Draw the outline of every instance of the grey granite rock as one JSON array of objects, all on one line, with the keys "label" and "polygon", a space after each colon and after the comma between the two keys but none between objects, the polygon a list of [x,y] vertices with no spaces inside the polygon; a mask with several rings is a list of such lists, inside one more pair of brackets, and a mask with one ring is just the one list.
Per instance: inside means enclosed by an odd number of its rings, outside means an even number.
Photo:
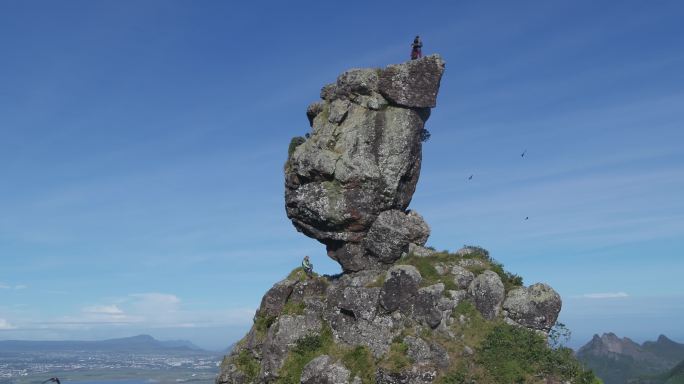
[{"label": "grey granite rock", "polygon": [[305,365],[302,371],[300,383],[303,384],[349,384],[350,372],[345,366],[338,362],[333,362],[329,355],[323,355],[318,357],[317,357]]},{"label": "grey granite rock", "polygon": [[495,318],[500,314],[501,306],[505,296],[505,291],[504,286],[499,276],[493,271],[487,270],[475,278],[468,287],[468,292],[476,307],[485,319],[491,320]]},{"label": "grey granite rock", "polygon": [[294,346],[297,341],[308,335],[320,333],[322,325],[320,318],[314,314],[306,314],[293,316],[289,315],[282,315],[277,320],[269,329],[263,348],[263,358],[261,363],[262,369],[262,377],[267,381],[276,378],[278,373],[282,366],[289,350]]},{"label": "grey granite rock", "polygon": [[[438,56],[427,58],[382,69],[357,69],[348,71],[339,76],[336,83],[325,86],[321,91],[322,103],[312,103],[306,111],[312,127],[310,138],[292,148],[285,167],[286,211],[297,230],[326,244],[329,256],[338,261],[346,272],[385,268],[404,253],[409,242],[423,246],[429,234],[429,228],[418,214],[405,211],[410,203],[419,176],[422,154],[421,132],[437,94],[444,64]],[[386,211],[398,212],[406,216],[385,245],[376,245],[377,236],[387,232],[385,218],[379,218]],[[373,240],[360,247],[374,225]],[[386,98],[393,96],[394,104],[389,105]]]},{"label": "grey granite rock", "polygon": [[398,310],[408,313],[412,311],[414,298],[417,296],[419,285],[422,280],[421,275],[415,267],[407,265],[398,265],[389,269],[386,274],[386,278],[381,291],[379,303],[386,311],[391,312]]},{"label": "grey granite rock", "polygon": [[453,275],[455,284],[461,289],[467,288],[475,277],[473,273],[464,268],[460,266],[456,265],[451,268],[451,272]]},{"label": "grey granite rock", "polygon": [[420,59],[407,62],[402,64],[389,66],[388,68],[381,72],[378,85],[380,93],[392,103],[411,108],[431,108],[436,106],[437,92],[439,88],[441,77],[445,67],[444,61],[437,55],[431,55]]},{"label": "grey granite rock", "polygon": [[507,318],[520,325],[528,328],[545,332],[549,332],[555,323],[561,310],[562,303],[560,295],[547,284],[538,283],[526,288],[522,287],[511,290],[508,294],[503,304],[504,313]]},{"label": "grey granite rock", "polygon": [[402,254],[407,252],[410,243],[424,244],[426,242],[430,232],[429,227],[420,215],[414,212],[405,213],[398,210],[389,210],[381,213],[370,228],[364,243],[367,251],[381,262],[386,264],[390,264],[400,258]]},{"label": "grey granite rock", "polygon": [[[414,243],[409,243],[408,251],[408,255],[409,254],[419,257],[428,257],[434,255],[436,252],[431,249],[425,247]],[[442,274],[444,273],[442,273],[438,271],[438,273]]]},{"label": "grey granite rock", "polygon": [[291,294],[297,282],[293,280],[286,279],[275,284],[263,297],[259,308],[256,315],[265,316],[274,316],[280,313],[283,307]]},{"label": "grey granite rock", "polygon": [[410,369],[399,372],[391,372],[380,369],[377,371],[375,379],[377,384],[432,384],[437,377],[437,370],[428,366],[419,367],[415,366]]}]

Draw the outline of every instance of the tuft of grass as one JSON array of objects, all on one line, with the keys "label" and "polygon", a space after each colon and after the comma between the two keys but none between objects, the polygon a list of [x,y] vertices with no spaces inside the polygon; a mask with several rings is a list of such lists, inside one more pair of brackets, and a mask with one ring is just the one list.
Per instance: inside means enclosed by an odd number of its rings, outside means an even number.
[{"label": "tuft of grass", "polygon": [[358,346],[343,354],[341,359],[345,366],[350,370],[352,380],[356,375],[360,378],[363,384],[375,384],[375,370],[376,372],[375,360],[372,354],[368,348],[364,346]]},{"label": "tuft of grass", "polygon": [[281,384],[299,384],[303,367],[316,357],[326,354],[334,347],[334,340],[332,334],[332,330],[327,326],[324,327],[319,334],[310,334],[298,340],[288,354],[282,368],[279,373],[279,377],[276,383]]},{"label": "tuft of grass", "polygon": [[405,368],[411,364],[411,362],[407,355],[408,349],[408,345],[402,341],[403,342],[394,342],[390,345],[390,349],[386,356],[380,363],[381,366],[391,372],[398,372]]},{"label": "tuft of grass", "polygon": [[234,362],[238,370],[244,374],[251,381],[255,381],[260,371],[260,365],[256,358],[246,349],[240,352],[234,359]]},{"label": "tuft of grass", "polygon": [[292,280],[299,281],[301,282],[306,281],[308,277],[302,267],[297,267],[288,274],[287,279]]},{"label": "tuft of grass", "polygon": [[439,283],[444,283],[446,290],[458,289],[453,279],[446,276],[440,276],[435,268],[436,263],[447,261],[452,258],[452,255],[446,254],[436,254],[426,257],[421,257],[410,254],[399,260],[399,264],[407,264],[416,267],[423,279],[420,286],[427,286]]},{"label": "tuft of grass", "polygon": [[257,337],[260,339],[266,338],[265,337],[268,332],[268,330],[273,324],[277,320],[277,316],[269,316],[258,314],[254,318],[254,325],[256,332]]},{"label": "tuft of grass", "polygon": [[453,280],[449,275],[441,276],[438,274],[434,266],[439,263],[451,264],[455,264],[464,259],[476,259],[483,262],[484,266],[471,266],[466,268],[477,275],[488,269],[492,270],[499,275],[507,291],[523,285],[523,281],[521,276],[506,271],[503,265],[491,257],[486,249],[478,246],[466,246],[472,252],[462,256],[446,251],[441,252],[425,257],[421,257],[410,254],[399,260],[399,264],[406,264],[415,266],[421,274],[423,278],[422,286],[426,286],[441,282],[445,284],[445,290],[457,290],[458,288]]},{"label": "tuft of grass", "polygon": [[304,143],[307,140],[303,137],[301,136],[297,136],[292,138],[288,147],[288,159],[290,158],[298,146]]},{"label": "tuft of grass", "polygon": [[522,277],[518,275],[504,270],[504,268],[502,264],[495,261],[490,261],[490,269],[494,272],[498,274],[502,281],[507,292],[514,288],[523,286],[523,281]]},{"label": "tuft of grass", "polygon": [[282,310],[281,315],[300,315],[304,314],[304,311],[306,307],[305,303],[301,301],[295,301],[289,300],[291,301],[287,301]]},{"label": "tuft of grass", "polygon": [[461,368],[454,371],[448,373],[443,376],[436,381],[436,384],[463,384],[467,383],[468,378],[467,371]]},{"label": "tuft of grass", "polygon": [[477,352],[477,362],[482,365],[487,375],[491,377],[494,382],[513,383],[532,382],[534,378],[541,375],[559,378],[563,381],[570,381],[583,384],[596,384],[598,379],[590,371],[586,371],[579,361],[575,359],[570,349],[566,348],[553,349],[549,348],[544,337],[533,331],[524,328],[512,326],[504,323],[497,323],[484,338]]}]

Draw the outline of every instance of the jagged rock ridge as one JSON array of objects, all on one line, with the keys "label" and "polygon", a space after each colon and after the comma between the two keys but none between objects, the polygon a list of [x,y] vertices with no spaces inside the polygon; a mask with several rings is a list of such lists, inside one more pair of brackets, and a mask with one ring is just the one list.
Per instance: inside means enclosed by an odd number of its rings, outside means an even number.
[{"label": "jagged rock ridge", "polygon": [[640,383],[648,384],[665,383],[666,380],[657,380],[657,374],[670,370],[684,360],[684,344],[677,343],[660,334],[656,342],[646,341],[641,345],[626,337],[621,338],[611,332],[600,335],[594,335],[590,341],[578,350],[577,357],[588,366],[595,370],[596,374],[603,380],[605,384]]}]

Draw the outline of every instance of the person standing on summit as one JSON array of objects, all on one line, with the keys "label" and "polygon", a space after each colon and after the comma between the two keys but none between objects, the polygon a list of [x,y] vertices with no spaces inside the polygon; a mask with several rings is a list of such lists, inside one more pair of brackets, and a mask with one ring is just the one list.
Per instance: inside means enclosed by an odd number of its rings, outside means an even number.
[{"label": "person standing on summit", "polygon": [[422,57],[422,42],[419,36],[417,35],[414,39],[413,43],[411,44],[412,48],[411,55],[411,60],[414,60]]}]

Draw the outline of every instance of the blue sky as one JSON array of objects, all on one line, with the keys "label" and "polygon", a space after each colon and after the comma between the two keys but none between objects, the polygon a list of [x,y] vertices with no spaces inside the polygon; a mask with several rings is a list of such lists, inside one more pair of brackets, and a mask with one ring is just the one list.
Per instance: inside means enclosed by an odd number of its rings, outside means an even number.
[{"label": "blue sky", "polygon": [[574,331],[573,346],[586,342],[595,333],[610,331],[642,341],[663,333],[684,342],[684,256],[684,31],[682,2],[509,1],[371,2],[79,1],[6,1],[0,4],[0,339],[93,339],[147,333],[162,339],[185,338],[207,348],[223,348],[243,335],[264,292],[309,254],[319,271],[331,273],[339,271],[320,244],[296,232],[284,213],[282,169],[290,137],[307,132],[306,106],[318,98],[319,88],[350,67],[382,66],[406,60],[413,35],[423,35],[425,53],[439,53],[448,61],[437,106],[427,124],[433,136],[425,145],[421,179],[411,207],[422,213],[433,229],[429,244],[439,249],[455,250],[464,244],[479,244],[529,284],[539,281],[551,283],[565,298],[561,319]]}]

